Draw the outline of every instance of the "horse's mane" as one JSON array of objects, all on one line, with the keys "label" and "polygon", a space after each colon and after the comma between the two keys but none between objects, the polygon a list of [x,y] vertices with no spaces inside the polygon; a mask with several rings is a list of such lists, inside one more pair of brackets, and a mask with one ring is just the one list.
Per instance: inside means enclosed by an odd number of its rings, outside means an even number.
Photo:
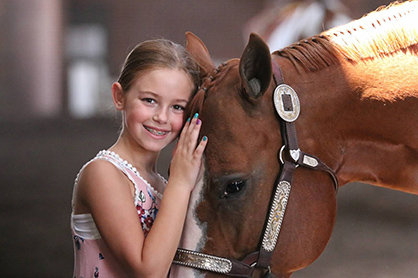
[{"label": "horse's mane", "polygon": [[403,50],[418,43],[418,1],[409,1],[405,2],[395,2],[386,7],[382,7],[366,15],[360,19],[351,22],[345,25],[328,30],[323,32],[319,35],[300,41],[274,53],[280,56],[289,58],[295,64],[299,64],[306,70],[315,71],[334,64],[338,63],[341,58],[354,62],[365,59],[370,59],[386,56],[399,50]]}]

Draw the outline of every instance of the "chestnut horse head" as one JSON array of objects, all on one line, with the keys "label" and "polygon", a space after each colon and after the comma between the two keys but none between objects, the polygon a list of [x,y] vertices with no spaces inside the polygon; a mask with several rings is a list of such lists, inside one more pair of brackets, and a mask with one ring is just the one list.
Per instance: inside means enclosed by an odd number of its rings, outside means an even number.
[{"label": "chestnut horse head", "polygon": [[[190,107],[192,113],[199,112],[203,123],[201,134],[209,138],[205,154],[205,175],[193,191],[180,247],[205,254],[196,257],[183,252],[184,265],[201,265],[200,270],[182,266],[174,266],[170,275],[180,277],[225,277],[210,269],[220,267],[224,260],[211,260],[210,255],[230,259],[251,267],[251,272],[238,277],[263,276],[267,268],[258,268],[263,237],[270,220],[270,208],[274,203],[277,183],[283,173],[281,148],[288,143],[284,133],[288,124],[279,117],[273,99],[279,78],[297,93],[300,114],[294,122],[290,133],[294,133],[302,154],[311,154],[323,161],[336,176],[340,185],[357,181],[414,193],[418,193],[418,87],[417,24],[413,21],[418,18],[418,2],[404,2],[370,14],[361,19],[299,42],[272,54],[262,39],[256,35],[252,35],[240,59],[232,59],[215,68],[203,42],[191,33],[187,34],[188,48],[200,65],[205,80]],[[269,259],[269,270],[278,277],[288,277],[294,272],[312,263],[323,251],[331,235],[336,215],[336,200],[333,178],[325,171],[315,171],[307,167],[293,168],[290,195],[286,197],[284,217],[281,221],[277,241]],[[296,158],[293,166],[306,166]]]}]

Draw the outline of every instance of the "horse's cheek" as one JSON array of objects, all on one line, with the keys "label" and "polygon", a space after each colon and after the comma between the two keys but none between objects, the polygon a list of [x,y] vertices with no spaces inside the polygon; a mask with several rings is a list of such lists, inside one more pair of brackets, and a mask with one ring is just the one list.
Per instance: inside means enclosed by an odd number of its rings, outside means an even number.
[{"label": "horse's cheek", "polygon": [[318,258],[325,248],[331,236],[336,216],[336,197],[332,182],[329,178],[326,173],[318,172],[310,170],[298,170],[298,174],[295,175],[290,196],[287,207],[285,217],[274,256],[272,268],[278,273],[291,273],[297,270],[304,268],[309,265]]}]

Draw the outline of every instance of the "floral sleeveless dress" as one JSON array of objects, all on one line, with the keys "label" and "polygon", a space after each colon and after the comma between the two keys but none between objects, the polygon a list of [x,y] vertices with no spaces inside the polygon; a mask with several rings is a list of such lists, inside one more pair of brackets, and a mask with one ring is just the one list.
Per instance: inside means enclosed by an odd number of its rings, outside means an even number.
[{"label": "floral sleeveless dress", "polygon": [[[73,237],[74,251],[74,269],[73,278],[123,277],[123,273],[117,264],[100,235],[95,224],[91,214],[77,214],[71,213],[71,228]],[[102,150],[94,158],[82,167],[75,180],[72,207],[74,208],[74,193],[75,193],[80,174],[87,165],[91,162],[98,159],[102,159],[111,163],[125,174],[133,184],[135,191],[135,197],[133,201],[138,211],[138,217],[141,222],[145,236],[147,236],[158,212],[159,205],[163,195],[156,191],[146,180],[142,178],[138,172],[133,166],[113,152]],[[165,183],[167,182],[164,178],[160,176]]]}]

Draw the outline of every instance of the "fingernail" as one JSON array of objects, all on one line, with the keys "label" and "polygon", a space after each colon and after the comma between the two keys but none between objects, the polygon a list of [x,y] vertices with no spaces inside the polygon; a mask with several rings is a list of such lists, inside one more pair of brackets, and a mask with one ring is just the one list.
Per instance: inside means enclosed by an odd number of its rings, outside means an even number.
[{"label": "fingernail", "polygon": [[190,122],[191,118],[189,117],[187,120],[187,122]]},{"label": "fingernail", "polygon": [[203,136],[203,141],[206,141],[207,140],[207,136]]},{"label": "fingernail", "polygon": [[194,118],[198,118],[198,114],[199,115],[197,112],[194,116]]},{"label": "fingernail", "polygon": [[196,123],[198,126],[201,122],[200,118],[199,120],[198,118]]}]

